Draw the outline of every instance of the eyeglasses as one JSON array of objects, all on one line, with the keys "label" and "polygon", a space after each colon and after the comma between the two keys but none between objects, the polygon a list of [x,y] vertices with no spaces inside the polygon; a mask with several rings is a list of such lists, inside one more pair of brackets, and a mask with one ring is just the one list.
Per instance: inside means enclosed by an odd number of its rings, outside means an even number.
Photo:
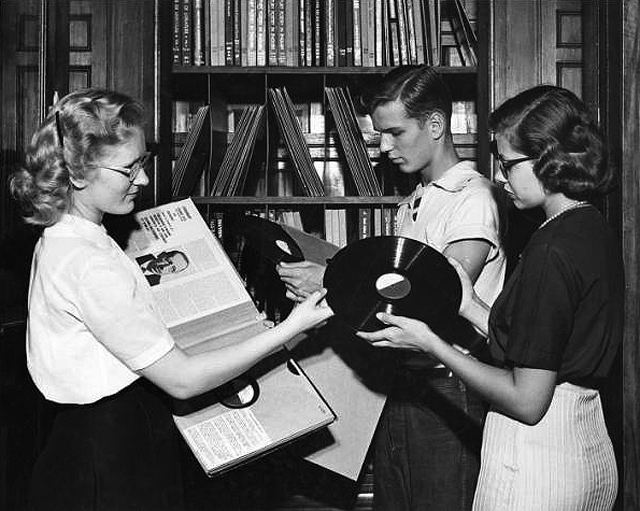
[{"label": "eyeglasses", "polygon": [[498,160],[500,168],[503,173],[506,177],[509,172],[511,168],[520,163],[527,161],[535,160],[538,158],[532,157],[526,157],[511,159],[506,159],[499,153],[496,140],[492,140],[490,146],[490,150],[493,156]]},{"label": "eyeglasses", "polygon": [[128,178],[131,183],[133,183],[139,175],[141,171],[145,171],[148,169],[152,156],[152,152],[145,152],[145,153],[129,165],[120,167],[102,166],[101,167],[118,173]]}]

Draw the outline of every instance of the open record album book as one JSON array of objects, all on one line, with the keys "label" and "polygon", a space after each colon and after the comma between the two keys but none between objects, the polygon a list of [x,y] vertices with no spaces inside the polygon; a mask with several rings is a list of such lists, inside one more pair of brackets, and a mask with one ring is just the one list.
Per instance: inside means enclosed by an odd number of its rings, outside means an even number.
[{"label": "open record album book", "polygon": [[[185,199],[137,213],[136,218],[140,228],[131,233],[126,249],[130,258],[139,264],[151,287],[159,314],[180,347],[188,353],[197,353],[233,344],[267,329],[272,325],[257,309],[234,266],[190,199]],[[334,413],[297,363],[282,349],[269,356],[240,377],[217,389],[191,400],[175,402],[174,422],[206,473],[211,476],[233,468],[327,425],[335,420]]]}]

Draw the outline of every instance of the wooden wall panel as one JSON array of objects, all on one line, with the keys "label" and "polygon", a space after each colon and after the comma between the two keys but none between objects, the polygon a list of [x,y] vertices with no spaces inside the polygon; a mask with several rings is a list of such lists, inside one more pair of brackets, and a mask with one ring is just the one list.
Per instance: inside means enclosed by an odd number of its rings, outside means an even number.
[{"label": "wooden wall panel", "polygon": [[542,83],[561,84],[582,96],[582,0],[520,0],[516,2],[505,0],[494,0],[492,16],[493,38],[491,46],[491,110],[506,99],[525,89]]},{"label": "wooden wall panel", "polygon": [[555,19],[556,2],[549,0],[530,0],[522,1],[494,0],[492,16],[493,38],[490,51],[490,81],[492,88],[489,108],[493,109],[506,99],[523,90],[537,84],[555,82],[556,64],[555,44],[556,34],[555,23],[548,22]]},{"label": "wooden wall panel", "polygon": [[39,123],[41,108],[39,91],[40,67],[39,43],[41,14],[39,0],[5,0],[0,3],[0,47],[2,48],[0,86],[0,183],[4,183],[0,188],[0,237],[4,236],[19,220],[16,205],[10,197],[6,185],[8,177],[14,170],[34,130]]},{"label": "wooden wall panel", "polygon": [[623,127],[622,202],[623,242],[627,283],[625,338],[623,356],[624,420],[624,511],[635,511],[640,509],[640,313],[640,109],[640,79],[637,72],[640,67],[640,32],[638,28],[640,21],[640,10],[637,0],[624,0],[622,20],[623,26],[623,94],[622,105]]}]

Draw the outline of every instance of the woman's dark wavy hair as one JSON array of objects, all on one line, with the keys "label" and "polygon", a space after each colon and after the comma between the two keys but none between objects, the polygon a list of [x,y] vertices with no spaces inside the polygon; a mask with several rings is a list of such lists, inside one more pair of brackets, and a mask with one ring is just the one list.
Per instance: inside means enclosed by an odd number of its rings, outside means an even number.
[{"label": "woman's dark wavy hair", "polygon": [[434,68],[427,66],[404,65],[396,68],[387,73],[378,84],[367,92],[362,99],[368,112],[372,113],[380,105],[398,100],[402,102],[407,113],[408,117],[417,119],[423,123],[433,112],[438,111],[444,115],[445,121],[449,126],[452,109],[452,96],[449,88],[442,77]]},{"label": "woman's dark wavy hair", "polygon": [[608,164],[606,147],[601,132],[590,116],[583,102],[570,90],[550,85],[541,85],[526,90],[504,102],[489,117],[489,129],[505,137],[515,151],[537,159],[532,170],[547,191],[554,193],[560,192],[573,199],[584,200],[608,192],[614,184],[614,175]]},{"label": "woman's dark wavy hair", "polygon": [[117,146],[128,141],[136,128],[142,128],[144,124],[143,108],[138,102],[123,93],[93,88],[72,92],[57,102],[33,136],[26,153],[24,166],[12,175],[9,184],[12,195],[21,205],[25,222],[46,227],[55,224],[70,207],[73,199],[73,187],[69,178],[90,178],[94,169],[93,164],[105,155],[109,147]]}]

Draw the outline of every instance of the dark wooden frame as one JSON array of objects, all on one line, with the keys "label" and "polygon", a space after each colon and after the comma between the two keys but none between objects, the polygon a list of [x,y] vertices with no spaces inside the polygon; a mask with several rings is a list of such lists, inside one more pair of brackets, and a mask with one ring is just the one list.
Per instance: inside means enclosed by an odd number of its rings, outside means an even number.
[{"label": "dark wooden frame", "polygon": [[624,495],[624,511],[640,510],[640,320],[640,209],[640,181],[637,176],[640,165],[640,82],[637,71],[640,65],[640,33],[638,26],[640,19],[640,9],[637,0],[622,0],[622,22],[612,28],[622,35],[622,116],[622,157],[621,178],[622,200],[622,229],[627,283],[625,337],[623,352],[623,369],[624,469],[623,491]]}]

